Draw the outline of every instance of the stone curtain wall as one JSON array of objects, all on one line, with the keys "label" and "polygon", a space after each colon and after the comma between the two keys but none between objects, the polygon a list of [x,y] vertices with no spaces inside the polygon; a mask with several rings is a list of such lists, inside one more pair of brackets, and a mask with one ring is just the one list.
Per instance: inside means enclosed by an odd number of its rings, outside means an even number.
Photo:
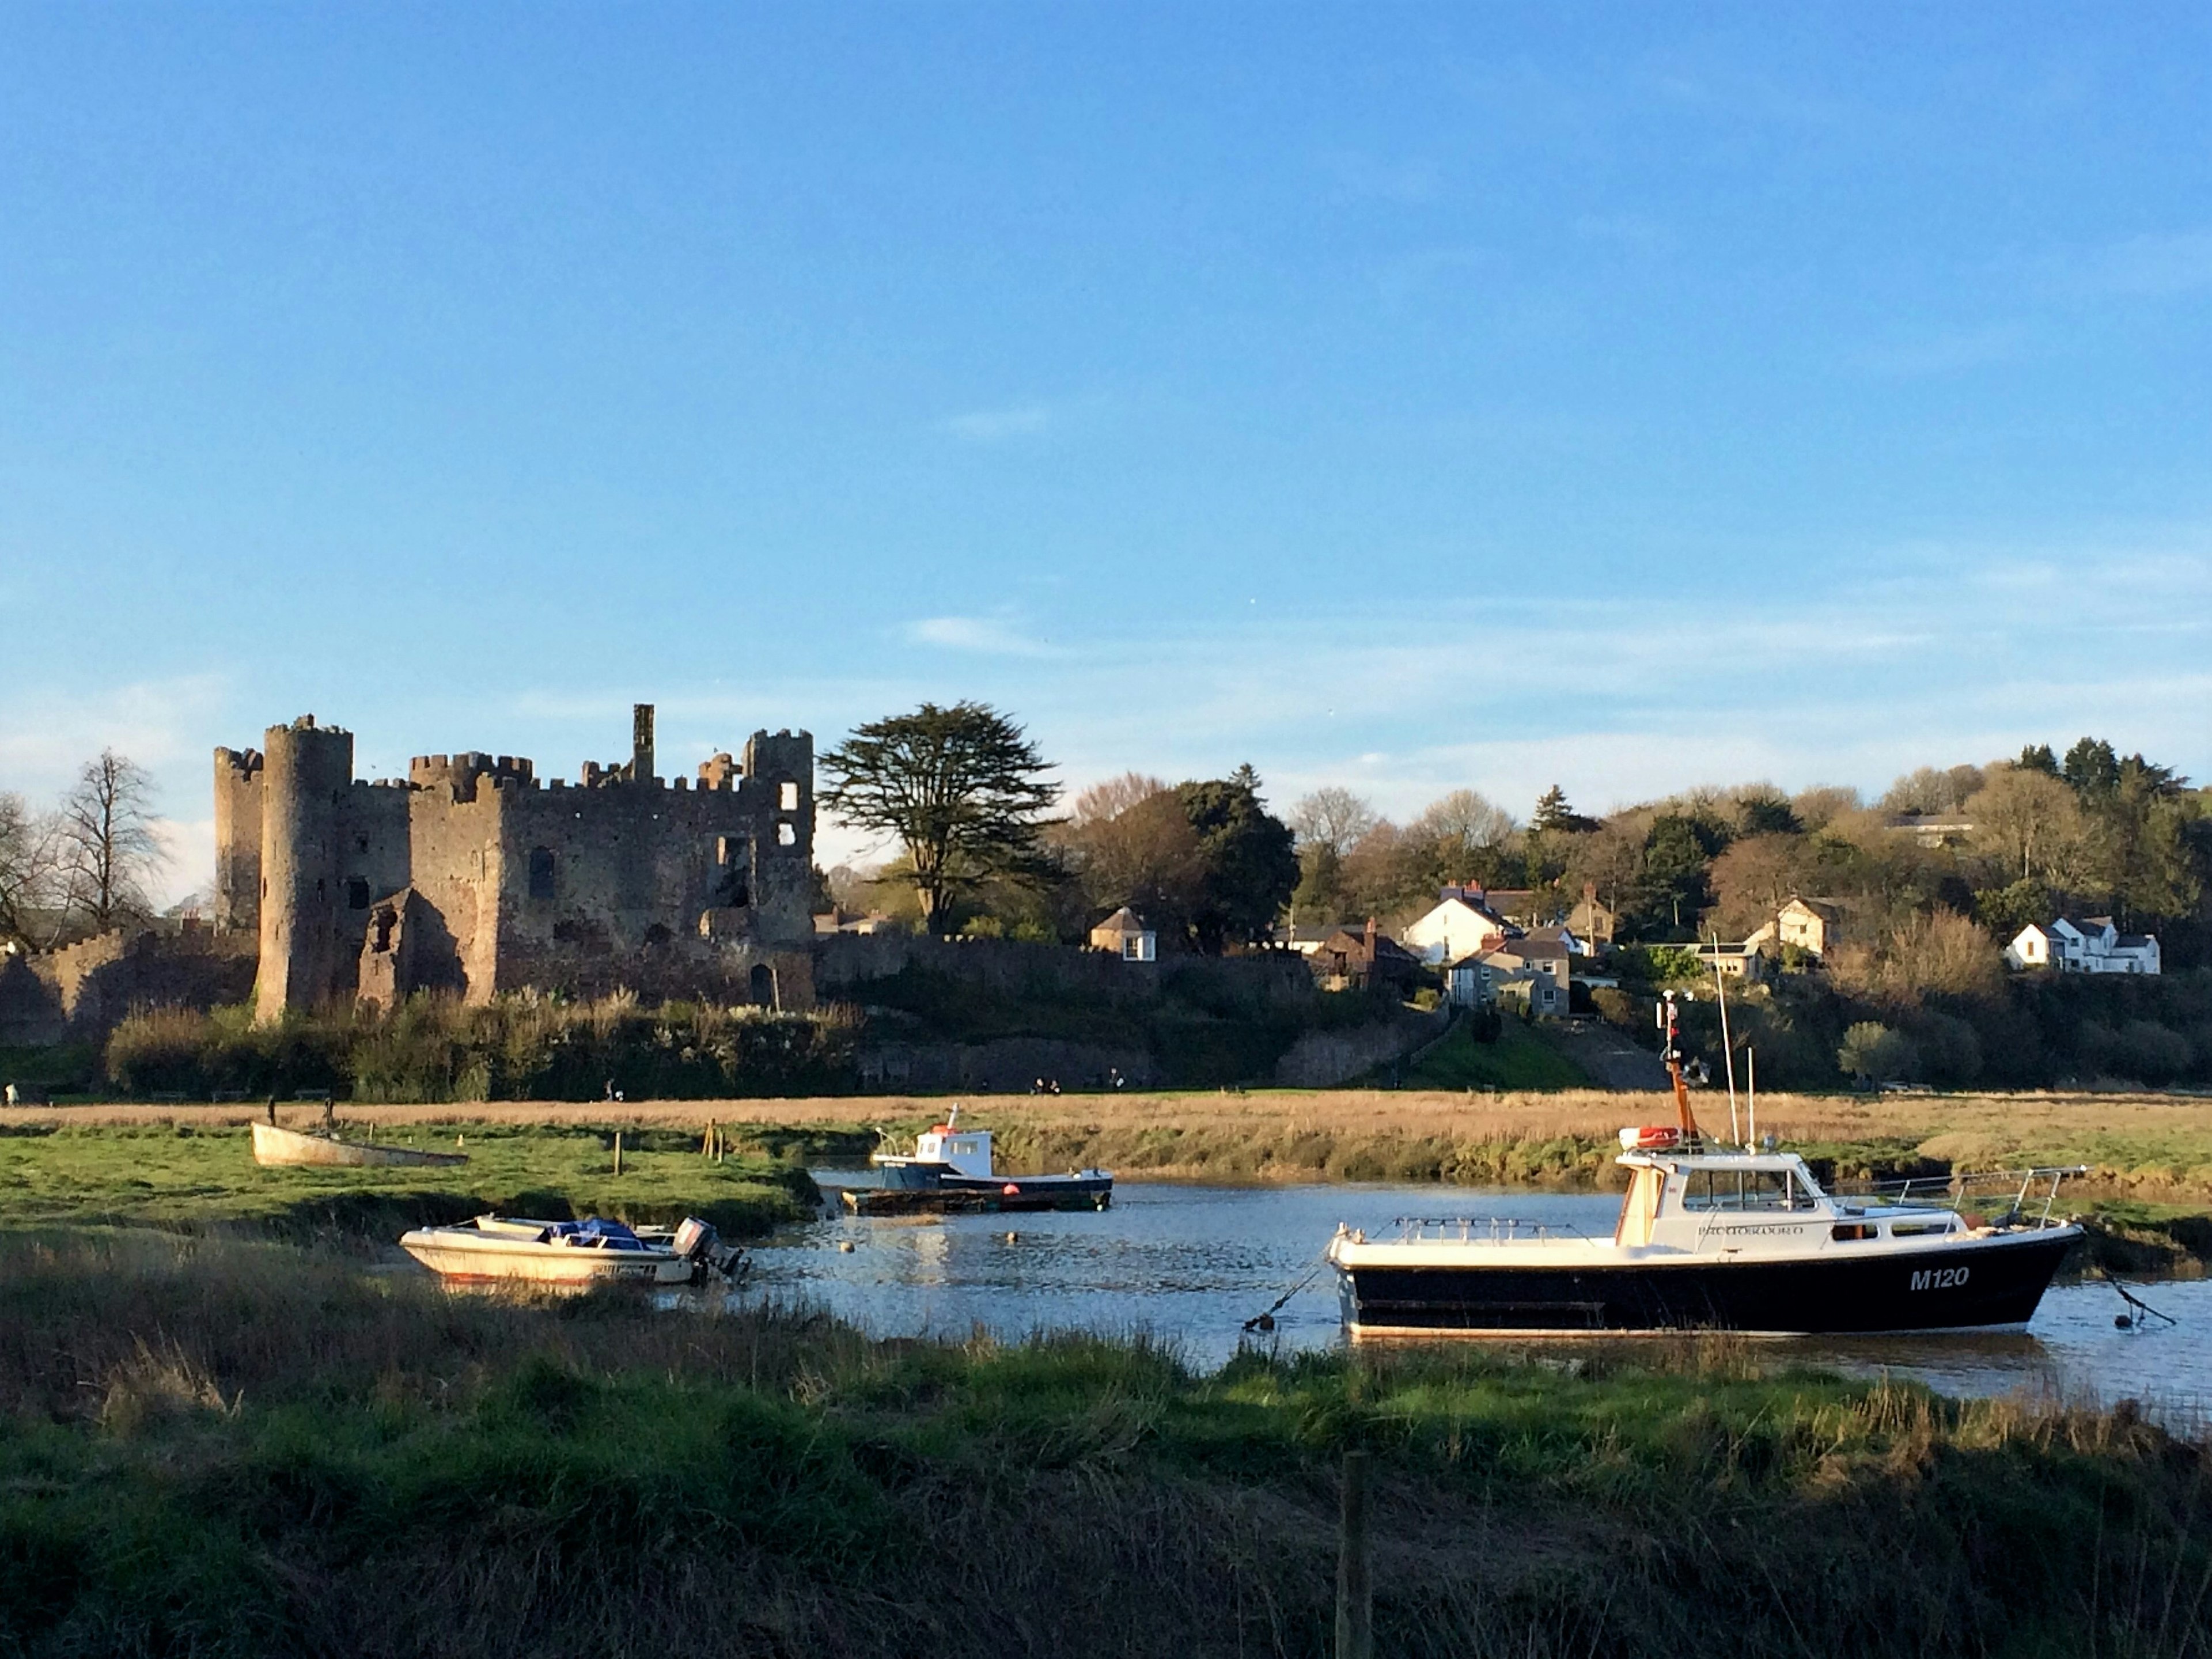
[{"label": "stone curtain wall", "polygon": [[100,1040],[136,1007],[176,1006],[200,1010],[246,1001],[252,990],[257,960],[253,935],[195,927],[171,936],[148,930],[116,930],[46,955],[0,958],[0,1046],[41,1046],[76,1039]]}]

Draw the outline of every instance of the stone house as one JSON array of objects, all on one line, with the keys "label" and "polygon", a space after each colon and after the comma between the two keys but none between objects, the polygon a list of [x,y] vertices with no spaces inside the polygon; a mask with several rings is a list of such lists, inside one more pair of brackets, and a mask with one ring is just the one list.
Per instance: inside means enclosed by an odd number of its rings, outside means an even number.
[{"label": "stone house", "polygon": [[1409,991],[1419,979],[1422,963],[1417,956],[1378,931],[1375,919],[1370,918],[1360,933],[1340,928],[1320,944],[1306,959],[1319,987],[1330,991],[1387,988],[1403,993]]}]

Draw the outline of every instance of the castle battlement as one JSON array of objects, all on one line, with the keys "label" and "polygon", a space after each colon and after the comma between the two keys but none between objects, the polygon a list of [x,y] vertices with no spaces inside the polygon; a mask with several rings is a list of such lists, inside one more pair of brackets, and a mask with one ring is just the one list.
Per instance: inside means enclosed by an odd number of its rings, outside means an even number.
[{"label": "castle battlement", "polygon": [[[642,982],[639,974],[693,975],[691,994],[725,994],[774,952],[804,951],[812,939],[813,739],[805,732],[754,732],[739,763],[725,750],[700,764],[697,778],[655,776],[653,708],[636,706],[629,763],[586,763],[579,781],[540,781],[529,757],[468,750],[411,757],[404,779],[354,779],[352,734],[306,718],[265,732],[264,751],[216,750],[217,924],[260,933],[257,1004],[263,1015],[368,997],[381,1002],[420,990],[454,992],[473,1001],[523,986],[592,993]],[[711,910],[719,920],[703,934],[700,918]],[[670,957],[669,940],[692,940]]]}]

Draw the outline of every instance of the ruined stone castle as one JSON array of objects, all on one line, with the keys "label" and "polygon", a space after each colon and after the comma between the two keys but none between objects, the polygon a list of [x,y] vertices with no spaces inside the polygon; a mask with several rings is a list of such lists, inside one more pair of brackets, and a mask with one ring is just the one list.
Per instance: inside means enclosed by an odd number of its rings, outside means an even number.
[{"label": "ruined stone castle", "polygon": [[448,992],[474,1003],[525,987],[593,996],[624,988],[648,996],[706,996],[793,1008],[811,1006],[812,740],[807,732],[754,733],[739,760],[722,753],[699,766],[696,781],[655,775],[653,707],[638,705],[628,762],[585,764],[577,781],[539,781],[529,759],[471,752],[414,757],[404,781],[356,779],[352,734],[307,717],[266,730],[260,750],[215,750],[217,928],[258,931],[258,1015],[359,1002],[391,1006],[416,991]]}]

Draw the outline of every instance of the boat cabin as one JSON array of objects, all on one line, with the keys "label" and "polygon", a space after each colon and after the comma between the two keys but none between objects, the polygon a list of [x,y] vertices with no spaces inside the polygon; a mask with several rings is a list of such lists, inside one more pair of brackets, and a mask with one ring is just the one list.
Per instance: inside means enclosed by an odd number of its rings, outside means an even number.
[{"label": "boat cabin", "polygon": [[917,1137],[913,1163],[944,1165],[960,1176],[989,1179],[994,1174],[990,1131],[957,1128],[957,1123],[950,1122],[937,1126]]},{"label": "boat cabin", "polygon": [[1826,1243],[1838,1244],[1968,1231],[1968,1222],[1952,1211],[1924,1205],[1844,1203],[1823,1191],[1801,1157],[1793,1153],[1632,1147],[1615,1160],[1632,1172],[1614,1237],[1615,1245],[1726,1253],[1802,1249]]}]

